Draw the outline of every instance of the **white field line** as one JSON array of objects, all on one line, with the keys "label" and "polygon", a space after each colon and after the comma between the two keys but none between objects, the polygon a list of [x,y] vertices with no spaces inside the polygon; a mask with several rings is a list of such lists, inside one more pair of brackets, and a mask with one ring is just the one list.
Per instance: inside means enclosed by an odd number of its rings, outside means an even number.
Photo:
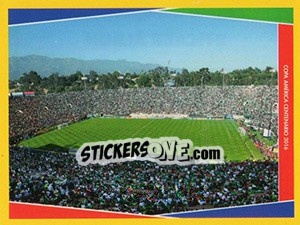
[{"label": "white field line", "polygon": [[247,144],[243,139],[240,132],[234,127],[232,123],[230,123],[238,133],[239,135],[239,136],[246,146],[248,150],[254,159],[256,159],[256,158],[252,151]]}]

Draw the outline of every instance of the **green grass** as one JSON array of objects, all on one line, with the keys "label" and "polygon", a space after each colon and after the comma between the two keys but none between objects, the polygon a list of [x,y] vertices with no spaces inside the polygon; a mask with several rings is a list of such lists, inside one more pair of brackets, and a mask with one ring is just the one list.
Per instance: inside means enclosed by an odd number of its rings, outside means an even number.
[{"label": "green grass", "polygon": [[277,142],[278,141],[274,138],[272,138],[264,137],[261,132],[257,131],[250,131],[251,134],[255,134],[256,135],[256,139],[257,138],[262,142],[269,146],[275,145]]},{"label": "green grass", "polygon": [[263,157],[259,151],[248,137],[241,135],[238,131],[238,126],[236,122],[231,120],[199,120],[177,119],[133,119],[111,118],[93,118],[65,127],[60,130],[52,131],[21,142],[20,145],[42,149],[50,149],[57,148],[61,149],[78,148],[84,143],[89,142],[94,142],[112,140],[120,140],[130,138],[143,137],[155,138],[176,136],[182,139],[189,139],[193,141],[194,146],[220,146],[224,149],[226,160],[240,161],[252,158],[255,159],[262,159]]}]

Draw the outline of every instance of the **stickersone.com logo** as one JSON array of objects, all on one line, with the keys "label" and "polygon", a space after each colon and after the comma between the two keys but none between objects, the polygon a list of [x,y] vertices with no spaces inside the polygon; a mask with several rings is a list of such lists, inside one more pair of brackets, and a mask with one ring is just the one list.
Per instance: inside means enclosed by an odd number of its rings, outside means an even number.
[{"label": "stickersone.com logo", "polygon": [[200,164],[213,164],[224,163],[224,152],[222,147],[218,146],[193,147],[192,141],[188,139],[180,139],[177,137],[163,137],[158,139],[144,138],[139,138],[120,140],[114,140],[86,143],[81,146],[76,153],[76,159],[80,165],[85,166],[89,164],[97,164],[105,165],[111,163],[139,160],[143,161],[146,160],[160,164],[168,165],[173,164],[183,165]]}]

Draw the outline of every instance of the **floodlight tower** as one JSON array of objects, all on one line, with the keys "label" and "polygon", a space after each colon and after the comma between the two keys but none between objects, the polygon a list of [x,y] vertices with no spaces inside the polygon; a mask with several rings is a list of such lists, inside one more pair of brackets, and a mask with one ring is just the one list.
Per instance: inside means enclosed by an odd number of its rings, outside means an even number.
[{"label": "floodlight tower", "polygon": [[[221,72],[223,79],[223,90],[225,91],[226,82],[225,81],[225,75],[228,73],[222,68]],[[225,105],[224,107],[225,101],[225,99],[223,99],[222,103],[222,107],[224,111],[224,115],[225,113],[225,107],[224,109]]]},{"label": "floodlight tower", "polygon": [[226,86],[225,81],[225,76],[227,73],[226,72],[222,67],[222,70],[220,71],[223,77],[223,88]]},{"label": "floodlight tower", "polygon": [[84,88],[86,91],[86,83],[88,78],[86,76],[82,76],[84,77],[81,77],[81,79],[84,83]]}]

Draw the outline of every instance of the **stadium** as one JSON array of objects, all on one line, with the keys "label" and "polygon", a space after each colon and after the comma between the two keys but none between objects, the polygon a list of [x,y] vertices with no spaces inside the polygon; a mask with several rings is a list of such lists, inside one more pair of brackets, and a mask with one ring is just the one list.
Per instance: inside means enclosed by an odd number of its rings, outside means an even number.
[{"label": "stadium", "polygon": [[[259,85],[235,86],[199,86],[126,88],[95,90],[84,90],[75,92],[53,93],[44,95],[18,96],[10,96],[9,102],[10,166],[10,200],[14,201],[73,207],[145,214],[157,214],[254,204],[278,201],[278,172],[276,144],[262,141],[261,133],[276,140],[278,136],[278,115],[277,111],[278,89],[276,85]],[[213,165],[208,164],[183,166],[175,165],[160,165],[147,161],[137,161],[108,164],[104,166],[96,164],[85,166],[79,166],[73,154],[83,143],[131,138],[155,138],[173,136],[183,139],[191,139],[196,146],[221,146],[225,152],[225,163]]]}]

